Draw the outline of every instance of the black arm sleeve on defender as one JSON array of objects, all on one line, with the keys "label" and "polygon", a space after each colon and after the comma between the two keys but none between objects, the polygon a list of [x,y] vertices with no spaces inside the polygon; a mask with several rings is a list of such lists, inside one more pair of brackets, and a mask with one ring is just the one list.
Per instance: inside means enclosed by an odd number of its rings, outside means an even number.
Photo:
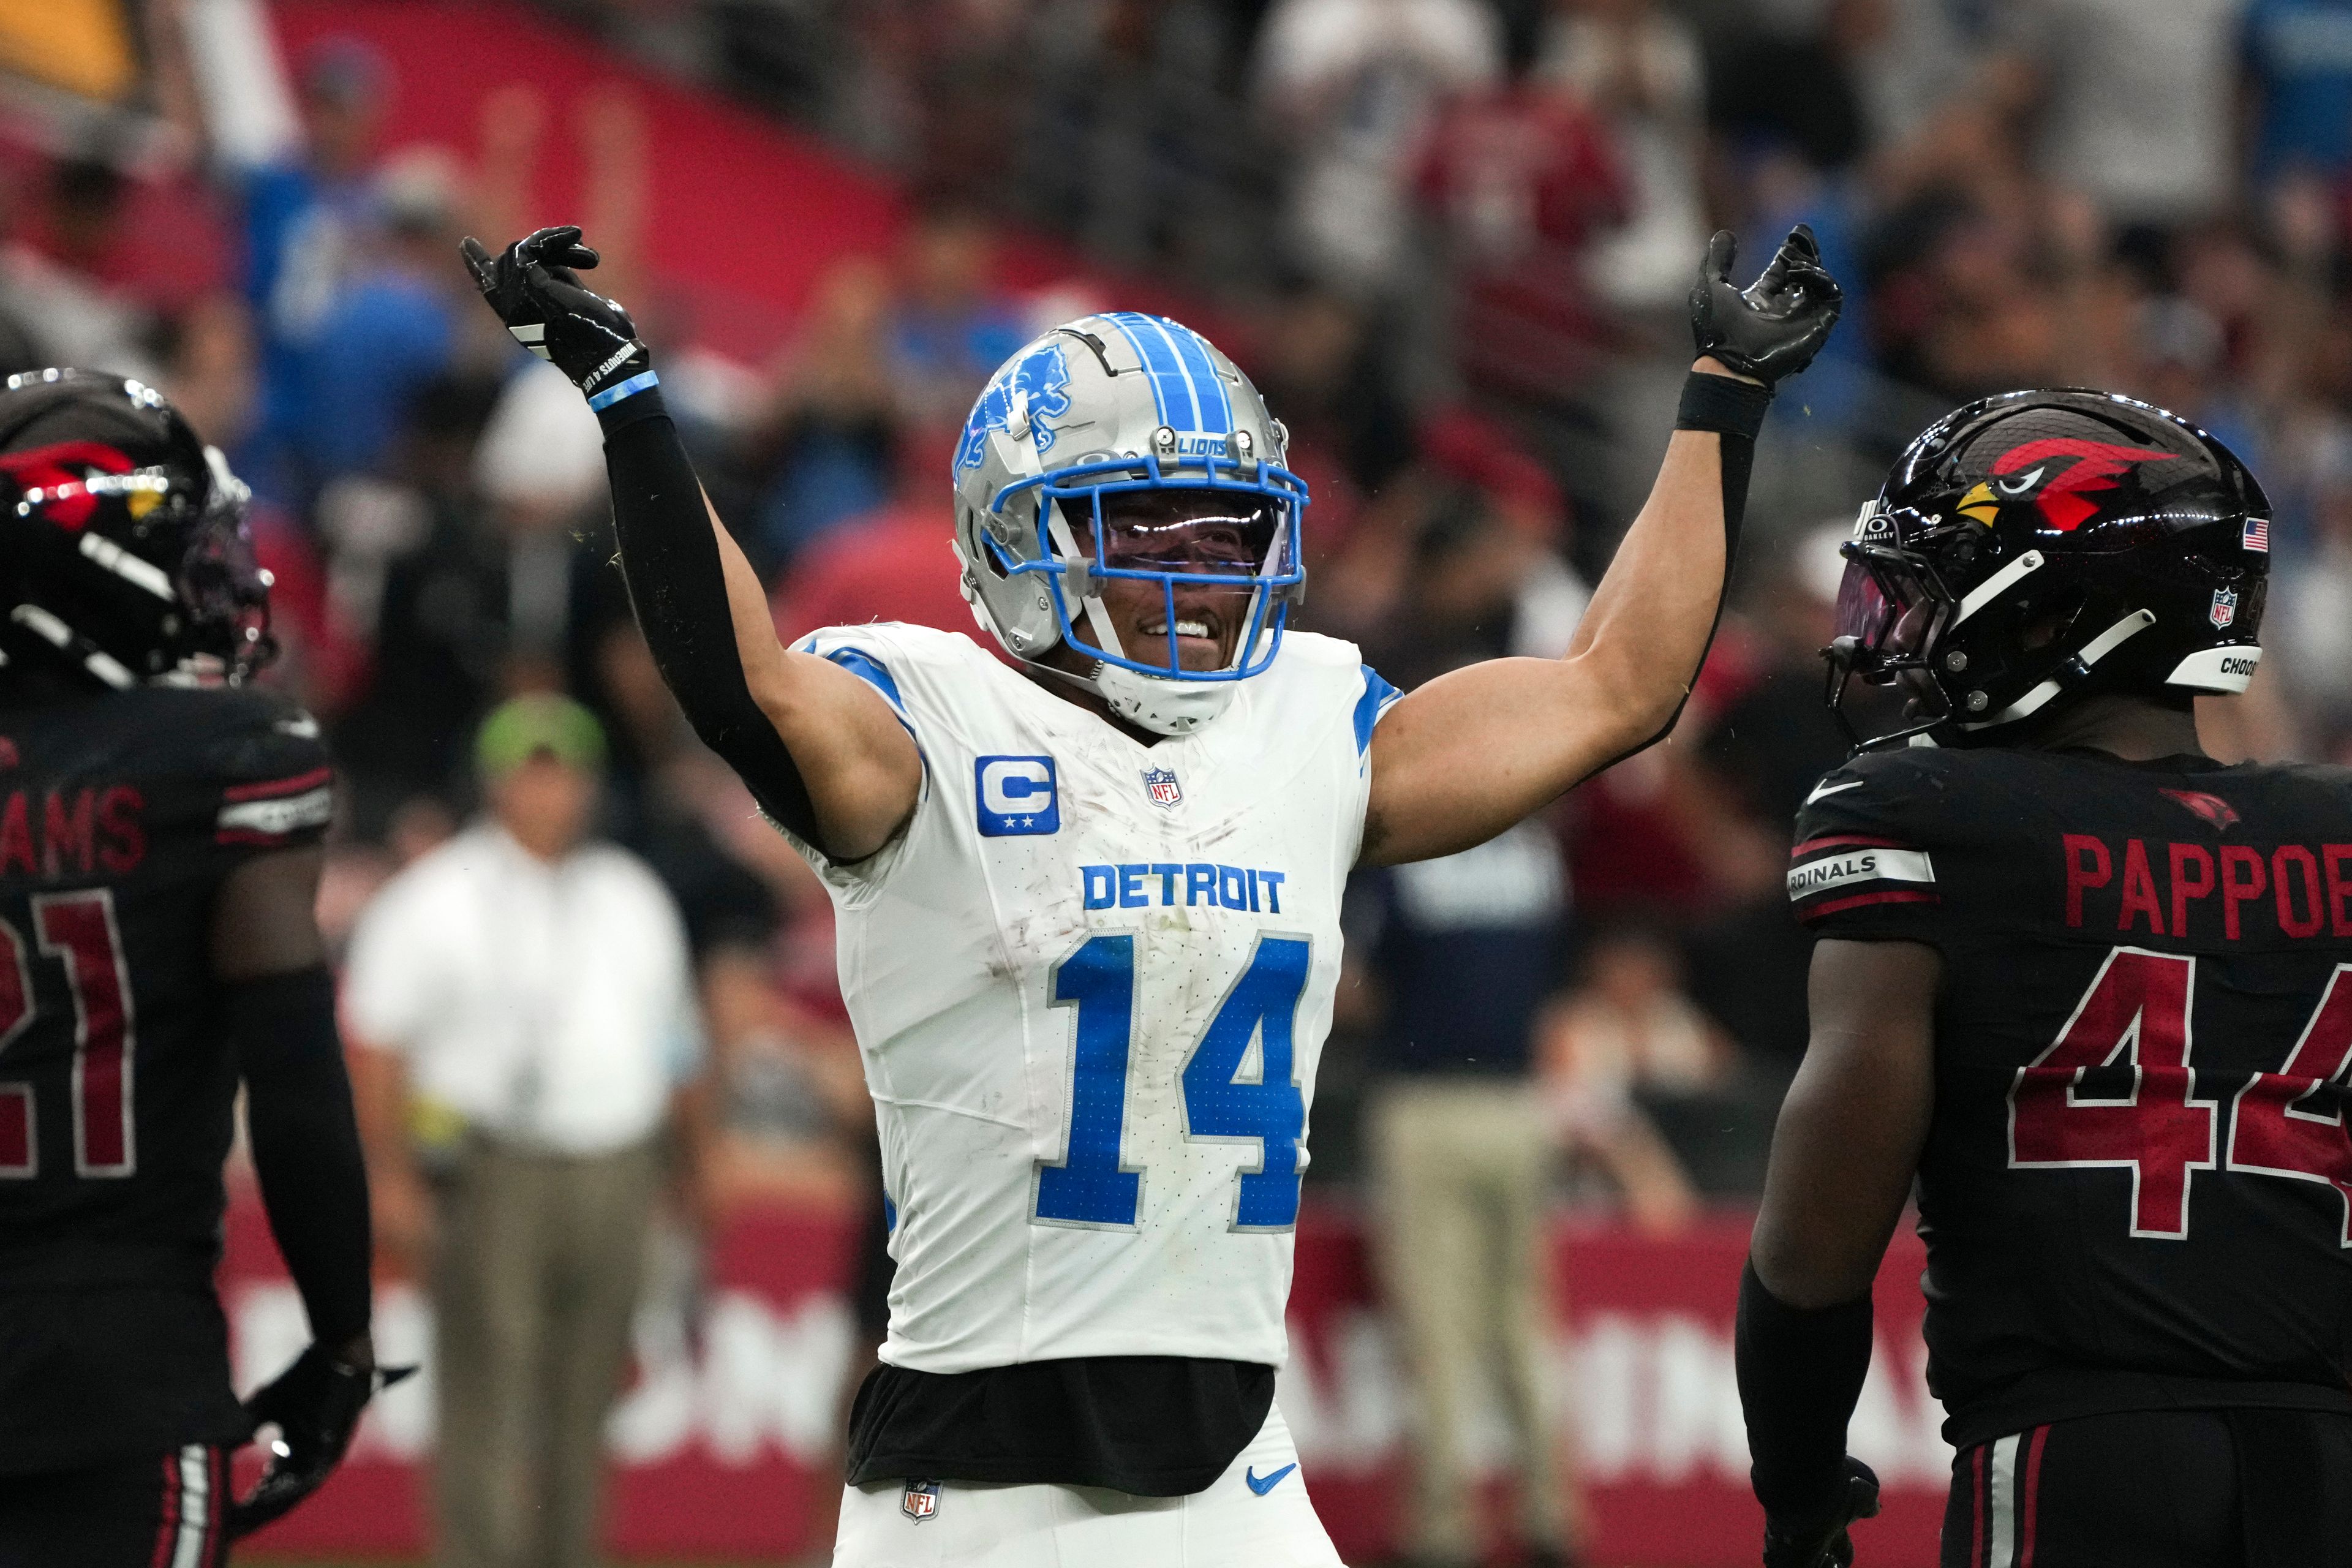
[{"label": "black arm sleeve on defender", "polygon": [[783,741],[750,693],[735,638],[721,559],[699,484],[670,419],[658,412],[657,392],[648,390],[618,405],[635,416],[625,423],[607,420],[605,452],[623,571],[637,618],[659,671],[700,739],[738,773],[766,816],[805,841],[817,842],[815,816],[807,788]]},{"label": "black arm sleeve on defender", "polygon": [[323,966],[231,983],[226,988],[225,1021],[247,1089],[247,1117],[253,1157],[271,1228],[304,1301],[315,1342],[337,1347],[370,1327],[372,1239],[365,1169],[336,1020],[334,980]]},{"label": "black arm sleeve on defender", "polygon": [[1870,1297],[1816,1310],[1791,1307],[1770,1293],[1750,1262],[1743,1271],[1736,1330],[1736,1368],[1751,1452],[1753,1490],[1770,1519],[1808,1522],[1833,1510],[1844,1494],[1847,1426],[1867,1372],[1873,1348],[1873,1304]]}]

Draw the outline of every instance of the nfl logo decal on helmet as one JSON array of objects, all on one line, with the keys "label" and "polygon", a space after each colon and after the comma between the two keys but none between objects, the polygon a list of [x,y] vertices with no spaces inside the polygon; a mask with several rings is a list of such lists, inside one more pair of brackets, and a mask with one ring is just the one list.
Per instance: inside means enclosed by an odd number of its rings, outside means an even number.
[{"label": "nfl logo decal on helmet", "polygon": [[2212,625],[2218,629],[2229,627],[2235,618],[2239,595],[2235,590],[2228,587],[2221,587],[2214,591],[2209,614]]},{"label": "nfl logo decal on helmet", "polygon": [[940,1500],[940,1482],[927,1480],[909,1480],[905,1484],[901,1504],[902,1512],[910,1520],[919,1522],[936,1516]]},{"label": "nfl logo decal on helmet", "polygon": [[1171,810],[1181,803],[1182,795],[1177,774],[1171,770],[1161,768],[1146,769],[1141,775],[1148,797],[1154,805]]}]

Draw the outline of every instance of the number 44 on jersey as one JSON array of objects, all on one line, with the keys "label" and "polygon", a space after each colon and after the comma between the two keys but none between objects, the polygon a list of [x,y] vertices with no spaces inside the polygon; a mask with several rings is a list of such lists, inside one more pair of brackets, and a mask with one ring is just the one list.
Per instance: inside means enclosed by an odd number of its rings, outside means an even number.
[{"label": "number 44 on jersey", "polygon": [[2340,965],[2279,1071],[2252,1074],[2232,1098],[2226,1113],[2217,1099],[2200,1098],[2190,1035],[2196,959],[2120,946],[2111,952],[2053,1045],[2018,1073],[2010,1093],[2010,1165],[2013,1168],[2126,1168],[2132,1173],[2131,1236],[2180,1240],[2189,1235],[2190,1186],[2194,1172],[2218,1170],[2331,1185],[2344,1201],[2343,1245],[2352,1246],[2352,1136],[2343,1114],[2347,1079],[2352,1069],[2352,965]]}]

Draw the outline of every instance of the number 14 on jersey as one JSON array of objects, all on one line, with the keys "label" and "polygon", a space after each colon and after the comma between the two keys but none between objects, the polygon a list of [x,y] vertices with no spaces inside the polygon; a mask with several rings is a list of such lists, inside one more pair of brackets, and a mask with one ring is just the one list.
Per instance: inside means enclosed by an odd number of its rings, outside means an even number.
[{"label": "number 14 on jersey", "polygon": [[[1239,1174],[1232,1229],[1277,1232],[1295,1226],[1299,1200],[1299,1147],[1305,1128],[1305,1096],[1294,1075],[1294,1016],[1309,973],[1312,947],[1305,938],[1261,936],[1247,968],[1227,994],[1178,1077],[1186,1138],[1256,1144],[1258,1160]],[[1038,1169],[1032,1212],[1036,1222],[1118,1227],[1136,1225],[1145,1171],[1121,1163],[1136,982],[1133,935],[1091,937],[1056,967],[1052,983],[1053,1005],[1076,1009],[1070,1114],[1064,1159]],[[1241,1067],[1254,1036],[1260,1043],[1261,1069],[1253,1081],[1241,1079]]]}]

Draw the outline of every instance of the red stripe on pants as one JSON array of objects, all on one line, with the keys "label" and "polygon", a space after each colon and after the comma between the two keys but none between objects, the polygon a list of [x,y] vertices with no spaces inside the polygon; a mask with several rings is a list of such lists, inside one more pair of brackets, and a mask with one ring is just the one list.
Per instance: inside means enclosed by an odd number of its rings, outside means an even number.
[{"label": "red stripe on pants", "polygon": [[164,1485],[160,1525],[150,1568],[169,1568],[179,1523],[180,1479],[177,1451],[167,1452],[163,1459]]},{"label": "red stripe on pants", "polygon": [[2025,1469],[2021,1513],[2018,1568],[2032,1568],[2035,1542],[2039,1475],[2049,1429],[2046,1426],[2034,1428],[2027,1435]]},{"label": "red stripe on pants", "polygon": [[1986,1568],[1986,1479],[1985,1471],[1986,1446],[1979,1445],[1971,1452],[1970,1506],[1971,1528],[1971,1542],[1969,1560],[1971,1568]]},{"label": "red stripe on pants", "polygon": [[203,1545],[198,1561],[199,1568],[215,1568],[221,1544],[220,1536],[226,1510],[226,1500],[221,1492],[228,1479],[224,1450],[208,1447],[205,1450],[204,1462],[207,1478],[206,1495],[206,1516]]}]

